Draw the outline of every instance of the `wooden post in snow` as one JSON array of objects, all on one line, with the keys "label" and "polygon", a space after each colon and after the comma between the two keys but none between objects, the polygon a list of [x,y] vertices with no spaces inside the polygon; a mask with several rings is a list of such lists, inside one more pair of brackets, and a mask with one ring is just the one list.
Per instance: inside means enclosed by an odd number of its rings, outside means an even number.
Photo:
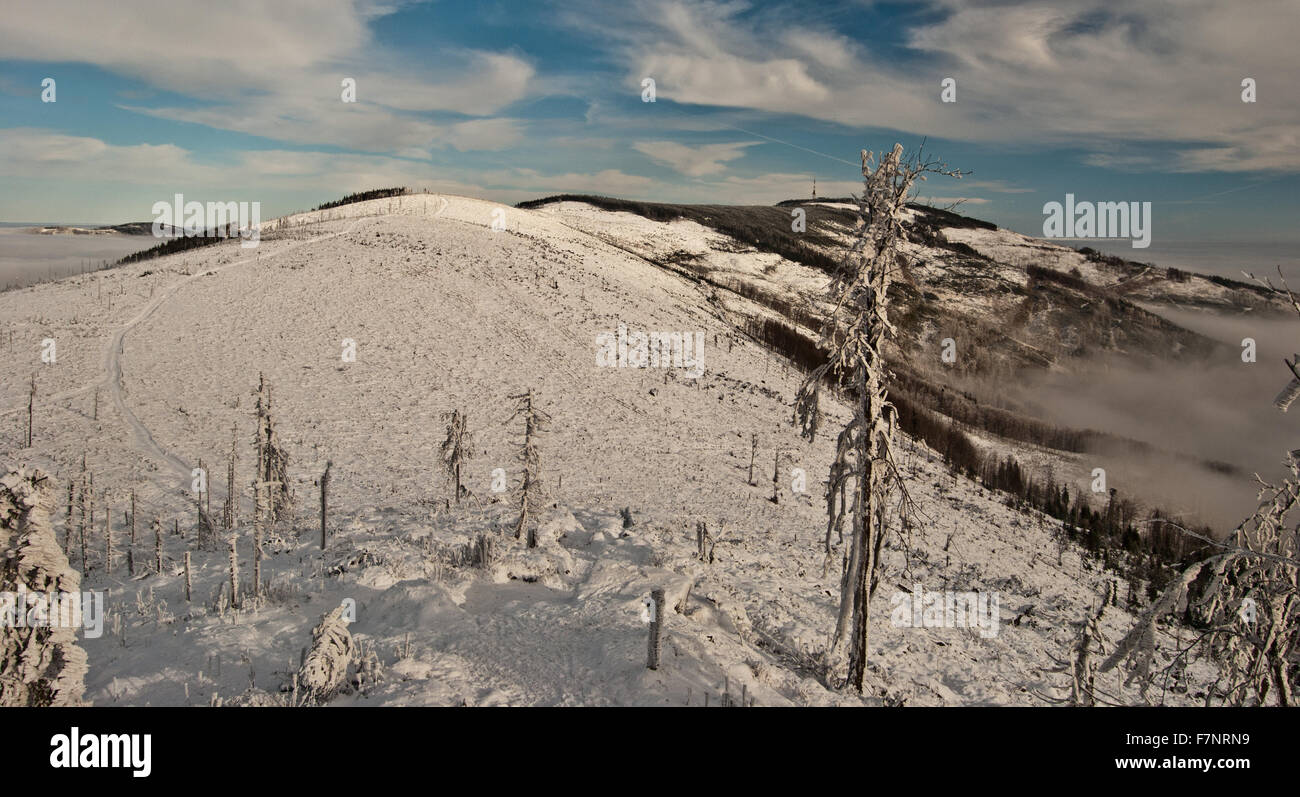
[{"label": "wooden post in snow", "polygon": [[661,654],[661,629],[664,615],[665,593],[661,587],[652,591],[651,595],[648,652],[648,669],[655,670],[659,669]]}]

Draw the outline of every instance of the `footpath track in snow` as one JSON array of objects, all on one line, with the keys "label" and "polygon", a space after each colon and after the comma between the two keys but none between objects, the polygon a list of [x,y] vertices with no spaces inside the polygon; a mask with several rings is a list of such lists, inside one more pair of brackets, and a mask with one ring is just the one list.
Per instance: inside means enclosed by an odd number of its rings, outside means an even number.
[{"label": "footpath track in snow", "polygon": [[[131,428],[137,447],[162,460],[183,478],[189,478],[192,466],[159,445],[148,428],[139,419],[125,401],[121,357],[125,336],[153,314],[159,307],[183,287],[201,277],[263,260],[255,254],[216,268],[203,269],[174,283],[158,295],[135,316],[114,333],[105,352],[104,375],[99,384],[107,383],[115,406]],[[350,234],[362,219],[358,218],[344,230],[296,242],[268,255],[265,260],[270,260],[305,246]]]},{"label": "footpath track in snow", "polygon": [[[295,242],[262,258],[260,252],[218,267],[202,268],[162,289],[134,316],[114,331],[103,351],[103,366],[100,376],[79,387],[50,396],[46,401],[55,402],[67,400],[83,394],[95,388],[107,386],[114,405],[130,429],[137,448],[159,459],[183,478],[189,478],[192,466],[159,445],[149,429],[132,410],[126,401],[121,357],[126,336],[155,313],[159,308],[185,286],[202,277],[257,262],[274,259],[305,246],[326,241],[352,233],[363,217],[354,220],[346,229]],[[15,407],[0,413],[5,416],[25,411],[25,407]]]}]

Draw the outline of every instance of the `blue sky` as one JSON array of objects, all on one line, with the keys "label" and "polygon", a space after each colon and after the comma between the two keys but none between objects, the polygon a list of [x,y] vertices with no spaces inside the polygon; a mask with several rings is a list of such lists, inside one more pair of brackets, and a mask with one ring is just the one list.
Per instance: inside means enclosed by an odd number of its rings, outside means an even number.
[{"label": "blue sky", "polygon": [[[414,2],[359,0],[200,3],[121,0],[109,3],[11,2],[0,16],[0,220],[110,223],[150,219],[152,203],[183,192],[188,200],[261,200],[265,217],[305,208],[353,191],[402,184],[511,202],[557,192],[589,192],[652,200],[758,204],[807,194],[814,177],[821,195],[842,195],[858,187],[857,152],[926,140],[928,151],[971,175],[925,184],[922,196],[1030,234],[1041,234],[1043,204],[1073,192],[1080,200],[1153,202],[1154,241],[1294,241],[1300,182],[1300,66],[1292,39],[1300,14],[1295,2],[1211,3],[1142,0],[1120,5],[1100,0],[762,3],[649,0],[642,2]],[[341,102],[341,79],[356,80],[357,103]],[[56,79],[57,102],[41,102],[41,80]],[[1241,81],[1256,80],[1257,103],[1241,102]],[[956,80],[956,103],[941,102],[941,80]],[[645,77],[656,80],[656,103],[641,101]]]}]

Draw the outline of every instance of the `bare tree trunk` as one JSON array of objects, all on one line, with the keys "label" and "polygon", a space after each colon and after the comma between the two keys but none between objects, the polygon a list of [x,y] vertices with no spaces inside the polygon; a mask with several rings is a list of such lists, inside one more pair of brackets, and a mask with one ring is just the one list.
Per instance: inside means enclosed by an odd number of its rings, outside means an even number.
[{"label": "bare tree trunk", "polygon": [[105,543],[106,557],[105,564],[106,574],[112,575],[113,551],[111,521],[111,507],[105,506]]},{"label": "bare tree trunk", "polygon": [[188,550],[184,554],[185,586],[186,601],[191,603],[192,597],[191,555]]},{"label": "bare tree trunk", "polygon": [[33,444],[33,423],[34,401],[36,390],[34,378],[34,373],[31,379],[31,384],[29,396],[27,433],[26,438],[26,448],[31,448]]},{"label": "bare tree trunk", "polygon": [[238,566],[237,549],[237,535],[232,532],[228,539],[229,549],[229,580],[232,608],[238,608],[239,604]]},{"label": "bare tree trunk", "polygon": [[261,592],[261,568],[263,527],[267,520],[267,515],[263,514],[260,521],[255,521],[254,525],[253,546],[253,556],[254,560],[253,573],[253,594],[255,598],[260,596]]},{"label": "bare tree trunk", "polygon": [[87,489],[86,524],[86,534],[88,538],[93,536],[94,514],[93,491],[93,473],[88,475]]},{"label": "bare tree trunk", "polygon": [[198,470],[202,473],[203,490],[197,491],[195,496],[196,500],[196,521],[195,528],[200,546],[204,543],[206,536],[204,528],[204,509],[203,494],[207,487],[207,474],[204,468],[201,457],[198,461]]},{"label": "bare tree trunk", "polygon": [[773,493],[770,500],[775,504],[779,504],[779,470],[780,452],[779,449],[774,453],[774,466],[772,482],[773,486]]},{"label": "bare tree trunk", "polygon": [[163,539],[161,522],[155,517],[153,523],[153,527],[155,546],[155,572],[160,575],[162,571],[162,539]]},{"label": "bare tree trunk", "polygon": [[321,509],[320,522],[321,535],[320,542],[321,550],[325,550],[327,545],[327,497],[332,461],[327,461],[327,465],[320,480],[320,505]]},{"label": "bare tree trunk", "polygon": [[68,493],[67,512],[65,528],[64,549],[65,555],[70,555],[72,548],[72,522],[74,495],[74,480],[70,478],[68,484]]},{"label": "bare tree trunk", "polygon": [[224,530],[228,531],[233,527],[235,518],[235,466],[237,438],[237,426],[232,423],[232,445],[228,461],[226,498],[223,506],[222,525]]}]

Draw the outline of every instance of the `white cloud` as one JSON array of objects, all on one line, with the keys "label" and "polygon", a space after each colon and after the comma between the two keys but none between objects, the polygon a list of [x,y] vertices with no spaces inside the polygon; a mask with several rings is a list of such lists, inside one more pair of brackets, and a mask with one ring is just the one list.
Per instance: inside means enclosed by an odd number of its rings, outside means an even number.
[{"label": "white cloud", "polygon": [[[422,112],[444,112],[472,116],[490,115],[530,94],[536,71],[525,59],[513,54],[466,50],[441,52],[437,69],[416,68],[376,46],[367,24],[395,8],[368,0],[234,0],[217,7],[177,0],[116,0],[112,3],[50,2],[9,4],[0,31],[0,52],[7,58],[54,62],[83,62],[212,104],[202,106],[134,104],[120,106],[140,113],[299,144],[336,146],[366,151],[408,154],[447,144],[459,149],[498,149],[518,139],[518,126],[504,120],[475,126],[478,119],[447,127],[423,118]],[[356,104],[341,101],[342,79],[356,80]]]},{"label": "white cloud", "polygon": [[102,3],[86,3],[75,0],[6,3],[0,33],[0,50],[6,58],[51,62],[85,62],[136,78],[156,87],[204,96],[227,96],[244,88],[269,89],[279,86],[284,75],[298,75],[319,65],[335,62],[361,50],[369,41],[367,21],[377,8],[350,0],[279,0],[270,4],[259,0],[227,0],[218,6],[181,0],[118,0]]},{"label": "white cloud", "polygon": [[[697,0],[662,0],[644,5],[637,17],[602,15],[584,24],[602,31],[619,58],[629,63],[628,85],[653,75],[661,100],[796,114],[844,123],[982,141],[1014,141],[1091,146],[1118,140],[1168,143],[1184,151],[1170,168],[1219,170],[1270,169],[1300,170],[1300,104],[1288,101],[1300,81],[1300,59],[1294,58],[1294,31],[1300,23],[1300,7],[1291,0],[1262,0],[1245,8],[1234,4],[1144,0],[1117,7],[1108,0],[933,0],[937,15],[912,30],[908,44],[922,58],[893,59],[878,55],[793,16],[743,14],[747,6]],[[1259,103],[1240,102],[1240,81],[1253,76],[1259,83]],[[940,103],[940,79],[950,76],[957,80],[957,102]]]},{"label": "white cloud", "polygon": [[632,148],[659,163],[687,176],[698,177],[725,171],[724,163],[741,158],[744,154],[744,149],[761,142],[739,142],[702,145],[693,147],[671,141],[643,141],[633,143]]},{"label": "white cloud", "polygon": [[451,111],[471,115],[491,114],[526,96],[535,77],[535,71],[531,64],[514,55],[474,51],[460,54],[461,66],[432,74],[403,74],[396,67],[387,71],[358,76],[358,96],[391,108],[416,111]]},{"label": "white cloud", "polygon": [[523,124],[517,120],[501,118],[471,120],[452,125],[440,136],[440,140],[459,151],[484,150],[499,150],[508,148],[523,138]]},{"label": "white cloud", "polygon": [[67,208],[76,205],[66,194],[83,192],[88,184],[120,184],[123,197],[97,210],[95,215],[107,222],[147,219],[151,203],[180,192],[199,200],[236,198],[263,201],[273,197],[309,195],[328,199],[357,191],[397,185],[512,202],[553,193],[601,193],[627,196],[646,195],[665,188],[659,181],[614,169],[550,174],[524,168],[481,172],[371,154],[343,154],[272,149],[239,152],[223,164],[200,163],[190,151],[171,145],[114,145],[95,138],[63,135],[45,129],[0,129],[0,179],[37,179],[46,189],[45,196],[0,197],[0,217],[54,219],[66,218]]}]

